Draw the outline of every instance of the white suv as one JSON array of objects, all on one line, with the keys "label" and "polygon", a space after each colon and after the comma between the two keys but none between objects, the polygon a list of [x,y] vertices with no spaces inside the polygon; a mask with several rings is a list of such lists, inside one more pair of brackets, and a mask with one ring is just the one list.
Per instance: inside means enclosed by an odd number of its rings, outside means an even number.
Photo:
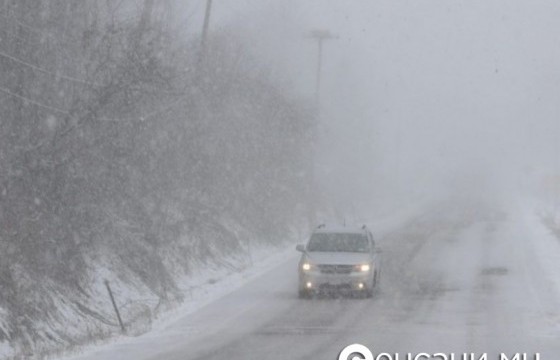
[{"label": "white suv", "polygon": [[303,253],[298,267],[299,277],[299,298],[308,297],[314,293],[325,291],[334,290],[365,294],[368,298],[373,295],[373,290],[378,281],[380,272],[380,262],[379,255],[380,251],[376,246],[372,235],[366,226],[359,228],[349,228],[345,227],[331,228],[321,225],[312,233],[307,245],[298,245],[295,249]]}]

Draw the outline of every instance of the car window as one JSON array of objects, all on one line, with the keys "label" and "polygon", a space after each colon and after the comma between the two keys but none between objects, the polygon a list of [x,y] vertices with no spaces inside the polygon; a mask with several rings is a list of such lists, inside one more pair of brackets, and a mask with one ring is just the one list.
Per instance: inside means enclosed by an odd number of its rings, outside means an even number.
[{"label": "car window", "polygon": [[335,233],[319,233],[311,235],[307,250],[311,252],[370,252],[370,246],[368,238],[361,234]]}]

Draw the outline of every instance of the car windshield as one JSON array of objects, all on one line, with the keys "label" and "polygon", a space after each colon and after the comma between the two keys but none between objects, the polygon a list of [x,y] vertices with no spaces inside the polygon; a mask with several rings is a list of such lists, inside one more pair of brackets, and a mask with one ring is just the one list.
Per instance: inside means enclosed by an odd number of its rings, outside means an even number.
[{"label": "car windshield", "polygon": [[370,251],[367,237],[361,234],[339,233],[318,233],[312,235],[308,245],[307,250],[311,252],[359,252],[361,253]]}]

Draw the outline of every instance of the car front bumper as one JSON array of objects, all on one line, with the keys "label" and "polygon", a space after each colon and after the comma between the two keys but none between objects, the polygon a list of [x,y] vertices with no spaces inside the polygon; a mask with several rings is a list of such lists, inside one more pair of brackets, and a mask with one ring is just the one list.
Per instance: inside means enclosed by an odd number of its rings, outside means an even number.
[{"label": "car front bumper", "polygon": [[367,272],[355,272],[347,274],[326,274],[318,272],[301,272],[299,277],[300,281],[300,288],[308,291],[339,290],[348,290],[352,291],[357,290],[364,290],[371,287],[373,280],[373,276],[370,270]]}]

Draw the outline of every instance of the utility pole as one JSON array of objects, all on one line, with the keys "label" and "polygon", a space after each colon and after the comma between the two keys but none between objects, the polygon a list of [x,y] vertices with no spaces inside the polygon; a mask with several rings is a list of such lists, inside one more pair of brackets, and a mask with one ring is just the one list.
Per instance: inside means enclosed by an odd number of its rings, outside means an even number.
[{"label": "utility pole", "polygon": [[138,26],[141,32],[146,30],[150,26],[152,14],[154,6],[154,0],[145,0],[144,2],[144,6],[142,12],[140,21]]},{"label": "utility pole", "polygon": [[[320,30],[316,29],[311,31],[309,36],[314,40],[316,40],[318,45],[318,52],[315,85],[315,109],[317,118],[319,121],[321,116],[320,101],[321,79],[322,73],[323,41],[330,40],[337,38],[327,30]],[[313,143],[312,147],[309,168],[309,184],[310,188],[308,189],[310,198],[309,199],[308,220],[311,229],[314,228],[317,222],[317,204],[319,196],[315,187],[315,167],[314,160],[315,146]]]},{"label": "utility pole", "polygon": [[202,32],[201,39],[201,51],[204,52],[206,45],[207,38],[209,26],[212,7],[212,0],[207,0],[206,7],[205,15]]},{"label": "utility pole", "polygon": [[322,68],[323,46],[323,42],[327,40],[331,40],[337,38],[327,30],[313,30],[310,35],[312,39],[316,40],[318,44],[318,53],[316,73],[315,100],[316,105],[318,110],[320,105],[320,96],[321,80]]},{"label": "utility pole", "polygon": [[210,21],[212,6],[212,0],[207,0],[206,4],[206,8],[204,20],[201,37],[201,41],[196,67],[196,82],[199,83],[201,79],[205,66],[204,64],[206,60],[206,47]]}]

